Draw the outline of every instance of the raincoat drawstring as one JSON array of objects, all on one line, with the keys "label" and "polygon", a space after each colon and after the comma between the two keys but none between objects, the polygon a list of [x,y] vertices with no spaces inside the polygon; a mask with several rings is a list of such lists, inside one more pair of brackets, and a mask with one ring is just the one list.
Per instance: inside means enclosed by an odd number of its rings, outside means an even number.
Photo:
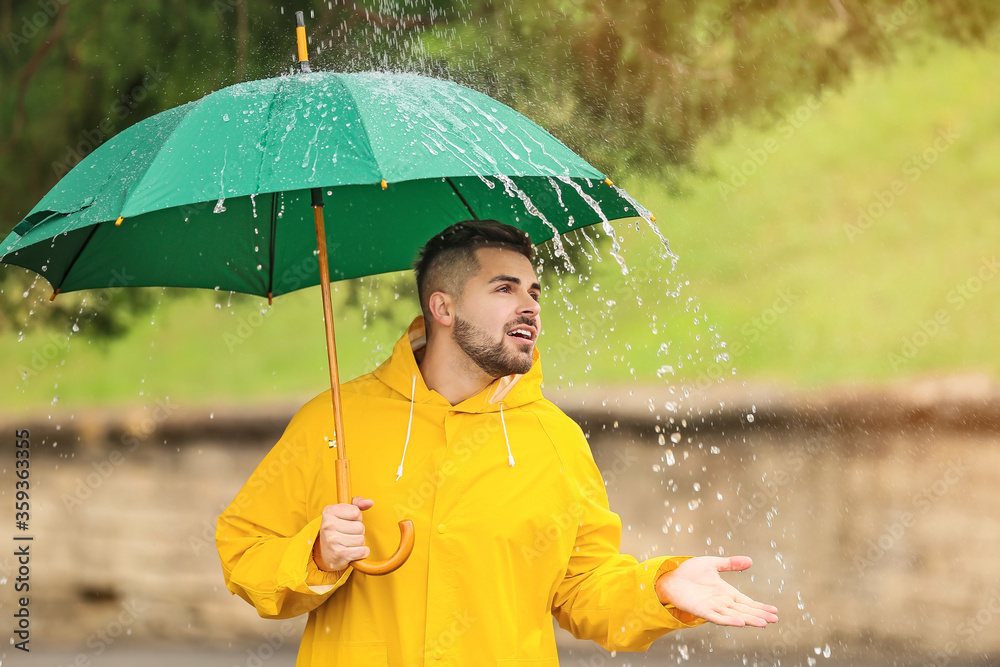
[{"label": "raincoat drawstring", "polygon": [[509,439],[506,428],[503,412],[503,404],[501,401],[500,406],[500,415],[506,443],[508,455],[508,460],[509,466],[513,467],[515,464],[515,462],[510,449]]},{"label": "raincoat drawstring", "polygon": [[[415,400],[415,395],[416,375],[413,375],[412,381],[410,403],[410,410],[404,447],[400,463],[397,469],[396,476],[396,482],[403,476],[404,463],[407,449],[411,434],[412,423]],[[511,449],[503,412],[503,404],[501,401],[500,406],[500,414],[502,427],[504,434],[508,457],[508,464],[512,467],[516,464]]]},{"label": "raincoat drawstring", "polygon": [[403,467],[407,448],[410,439],[413,415],[415,394],[416,375],[413,374],[411,390],[411,403],[406,435],[403,452],[400,464],[397,470],[396,477],[396,481],[399,481],[403,473]]}]

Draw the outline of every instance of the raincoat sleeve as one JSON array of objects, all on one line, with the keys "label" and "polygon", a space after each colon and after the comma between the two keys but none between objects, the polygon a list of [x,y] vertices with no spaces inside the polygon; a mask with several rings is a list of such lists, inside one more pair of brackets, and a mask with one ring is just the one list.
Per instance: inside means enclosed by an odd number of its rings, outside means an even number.
[{"label": "raincoat sleeve", "polygon": [[654,584],[661,575],[674,569],[688,557],[660,557],[639,562],[633,556],[620,553],[621,518],[610,510],[603,479],[583,434],[579,433],[565,462],[570,481],[577,492],[579,523],[572,553],[564,577],[556,589],[552,611],[559,624],[578,638],[594,640],[607,650],[646,651],[654,640],[673,630],[692,627],[706,622],[701,618],[661,603],[656,596]]},{"label": "raincoat sleeve", "polygon": [[235,499],[220,516],[217,523],[216,540],[227,588],[255,607],[260,616],[267,618],[288,618],[307,613],[320,605],[345,583],[353,569],[349,567],[340,577],[319,569],[313,559],[313,545],[318,536],[322,516],[308,516],[307,494],[317,474],[308,470],[307,463],[316,459],[315,446],[309,446],[309,429],[302,428],[301,413],[293,419],[284,435],[256,469]]}]

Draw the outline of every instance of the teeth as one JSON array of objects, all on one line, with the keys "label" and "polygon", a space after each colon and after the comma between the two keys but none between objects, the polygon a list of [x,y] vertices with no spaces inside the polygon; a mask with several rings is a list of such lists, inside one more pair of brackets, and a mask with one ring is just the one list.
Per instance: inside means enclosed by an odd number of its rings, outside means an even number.
[{"label": "teeth", "polygon": [[529,339],[531,338],[531,332],[523,329],[517,329],[512,331],[507,335],[519,335]]}]

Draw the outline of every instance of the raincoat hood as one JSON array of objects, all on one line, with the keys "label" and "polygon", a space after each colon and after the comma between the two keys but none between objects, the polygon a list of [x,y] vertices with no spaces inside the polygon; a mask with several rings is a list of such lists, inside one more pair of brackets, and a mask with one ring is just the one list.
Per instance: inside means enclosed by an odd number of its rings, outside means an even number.
[{"label": "raincoat hood", "polygon": [[406,333],[396,343],[391,357],[374,372],[373,376],[401,395],[410,397],[410,409],[402,455],[396,474],[397,481],[402,477],[411,434],[415,404],[433,404],[450,408],[453,412],[474,413],[499,412],[501,426],[506,447],[508,465],[514,466],[515,462],[503,412],[505,405],[516,408],[542,399],[541,387],[542,377],[537,347],[533,347],[533,363],[527,374],[514,374],[496,379],[480,392],[454,406],[441,394],[428,388],[424,381],[415,356],[427,344],[425,323],[422,316],[418,316],[411,324]]}]

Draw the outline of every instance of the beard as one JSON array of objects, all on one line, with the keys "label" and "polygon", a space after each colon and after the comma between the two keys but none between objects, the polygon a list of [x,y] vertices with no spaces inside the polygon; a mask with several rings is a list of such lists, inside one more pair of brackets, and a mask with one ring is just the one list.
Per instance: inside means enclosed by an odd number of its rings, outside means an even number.
[{"label": "beard", "polygon": [[[506,348],[505,334],[497,341],[493,341],[487,331],[456,315],[453,330],[454,339],[462,351],[485,373],[491,377],[498,378],[513,374],[523,374],[529,371],[533,363],[533,346],[527,347],[522,351],[512,352]],[[534,325],[534,320],[526,318],[510,324],[511,326],[521,323]]]}]

